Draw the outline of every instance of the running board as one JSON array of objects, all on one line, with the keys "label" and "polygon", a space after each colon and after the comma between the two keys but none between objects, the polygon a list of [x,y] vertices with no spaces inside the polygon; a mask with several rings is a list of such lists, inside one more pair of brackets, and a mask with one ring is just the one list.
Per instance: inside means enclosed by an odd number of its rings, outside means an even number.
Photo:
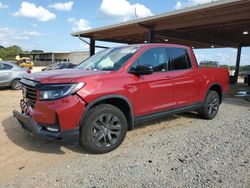
[{"label": "running board", "polygon": [[152,120],[159,118],[166,117],[181,113],[190,111],[200,109],[198,108],[202,107],[203,103],[199,103],[192,105],[183,107],[181,108],[173,109],[161,112],[156,113],[143,116],[135,117],[135,124],[137,124]]}]

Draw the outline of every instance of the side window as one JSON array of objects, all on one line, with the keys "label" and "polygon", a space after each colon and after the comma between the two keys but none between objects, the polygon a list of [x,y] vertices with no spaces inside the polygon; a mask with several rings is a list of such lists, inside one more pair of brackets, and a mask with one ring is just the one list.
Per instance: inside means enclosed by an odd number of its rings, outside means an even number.
[{"label": "side window", "polygon": [[1,62],[0,65],[0,70],[4,70],[4,66]]},{"label": "side window", "polygon": [[138,65],[149,65],[153,66],[154,72],[159,72],[168,70],[167,69],[167,61],[165,48],[160,47],[158,48],[153,48],[146,51],[137,59],[132,68],[134,68]]},{"label": "side window", "polygon": [[180,70],[187,69],[191,67],[192,67],[187,50],[186,49],[178,48],[166,48],[167,54],[170,60],[170,64],[171,70]]},{"label": "side window", "polygon": [[0,70],[8,70],[12,69],[12,66],[7,64],[0,63]]}]

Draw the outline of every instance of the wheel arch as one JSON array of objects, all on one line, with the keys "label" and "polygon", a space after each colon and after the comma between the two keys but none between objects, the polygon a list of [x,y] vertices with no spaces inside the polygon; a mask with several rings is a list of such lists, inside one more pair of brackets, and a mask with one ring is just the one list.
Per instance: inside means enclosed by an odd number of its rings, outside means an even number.
[{"label": "wheel arch", "polygon": [[115,106],[121,110],[124,114],[127,120],[128,124],[128,130],[132,130],[134,127],[134,115],[132,105],[128,98],[124,96],[114,94],[116,95],[108,95],[100,97],[99,97],[88,104],[87,105],[83,115],[81,121],[82,122],[84,118],[90,109],[100,104],[110,104]]},{"label": "wheel arch", "polygon": [[21,77],[15,76],[17,77],[13,77],[10,82],[11,83],[15,80],[21,80],[23,78]]},{"label": "wheel arch", "polygon": [[222,101],[222,88],[220,84],[219,83],[215,83],[209,86],[207,91],[206,94],[207,96],[208,91],[211,91],[212,90],[217,92],[219,96],[220,102],[221,105]]},{"label": "wheel arch", "polygon": [[20,82],[21,78],[17,77],[16,77],[14,78],[9,82],[9,86],[11,87],[14,81],[19,80]]},{"label": "wheel arch", "polygon": [[12,81],[17,80],[21,80],[23,78],[17,77],[16,77],[12,79]]}]

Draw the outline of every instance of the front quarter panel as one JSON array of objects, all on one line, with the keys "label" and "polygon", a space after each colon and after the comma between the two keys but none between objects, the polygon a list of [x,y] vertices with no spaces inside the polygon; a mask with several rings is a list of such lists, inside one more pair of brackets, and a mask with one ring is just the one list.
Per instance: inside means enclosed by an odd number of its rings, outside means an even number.
[{"label": "front quarter panel", "polygon": [[16,70],[14,71],[13,72],[13,76],[11,77],[11,81],[15,79],[20,79],[27,75],[28,73],[27,74],[26,70]]},{"label": "front quarter panel", "polygon": [[79,96],[80,96],[88,103],[90,103],[96,99],[100,97],[106,96],[109,95],[118,95],[123,96],[128,99],[131,104],[133,105],[133,95],[134,89],[130,84],[131,79],[130,78],[130,74],[122,72],[115,71],[107,75],[98,75],[100,76],[89,77],[82,81],[86,83],[86,84],[81,90],[77,92]]}]

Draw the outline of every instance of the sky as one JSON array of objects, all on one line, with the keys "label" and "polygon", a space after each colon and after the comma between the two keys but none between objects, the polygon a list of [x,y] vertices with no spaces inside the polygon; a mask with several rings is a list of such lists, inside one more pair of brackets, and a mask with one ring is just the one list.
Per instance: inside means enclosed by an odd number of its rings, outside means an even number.
[{"label": "sky", "polygon": [[[137,17],[141,18],[188,7],[210,2],[212,0],[168,0],[166,1],[160,0],[77,0],[5,0],[0,0],[0,44],[6,47],[12,45],[19,45],[24,50],[28,50],[59,51],[71,51],[88,50],[88,46],[77,38],[70,36],[72,32],[96,28],[122,22],[131,20]],[[212,60],[220,62],[220,64],[226,64],[235,65],[237,50],[232,48],[226,48],[222,49],[212,49],[194,50],[198,61],[207,60]],[[243,48],[241,59],[241,65],[250,65],[250,48]],[[96,43],[107,46],[113,46],[118,45],[113,43]]]}]

